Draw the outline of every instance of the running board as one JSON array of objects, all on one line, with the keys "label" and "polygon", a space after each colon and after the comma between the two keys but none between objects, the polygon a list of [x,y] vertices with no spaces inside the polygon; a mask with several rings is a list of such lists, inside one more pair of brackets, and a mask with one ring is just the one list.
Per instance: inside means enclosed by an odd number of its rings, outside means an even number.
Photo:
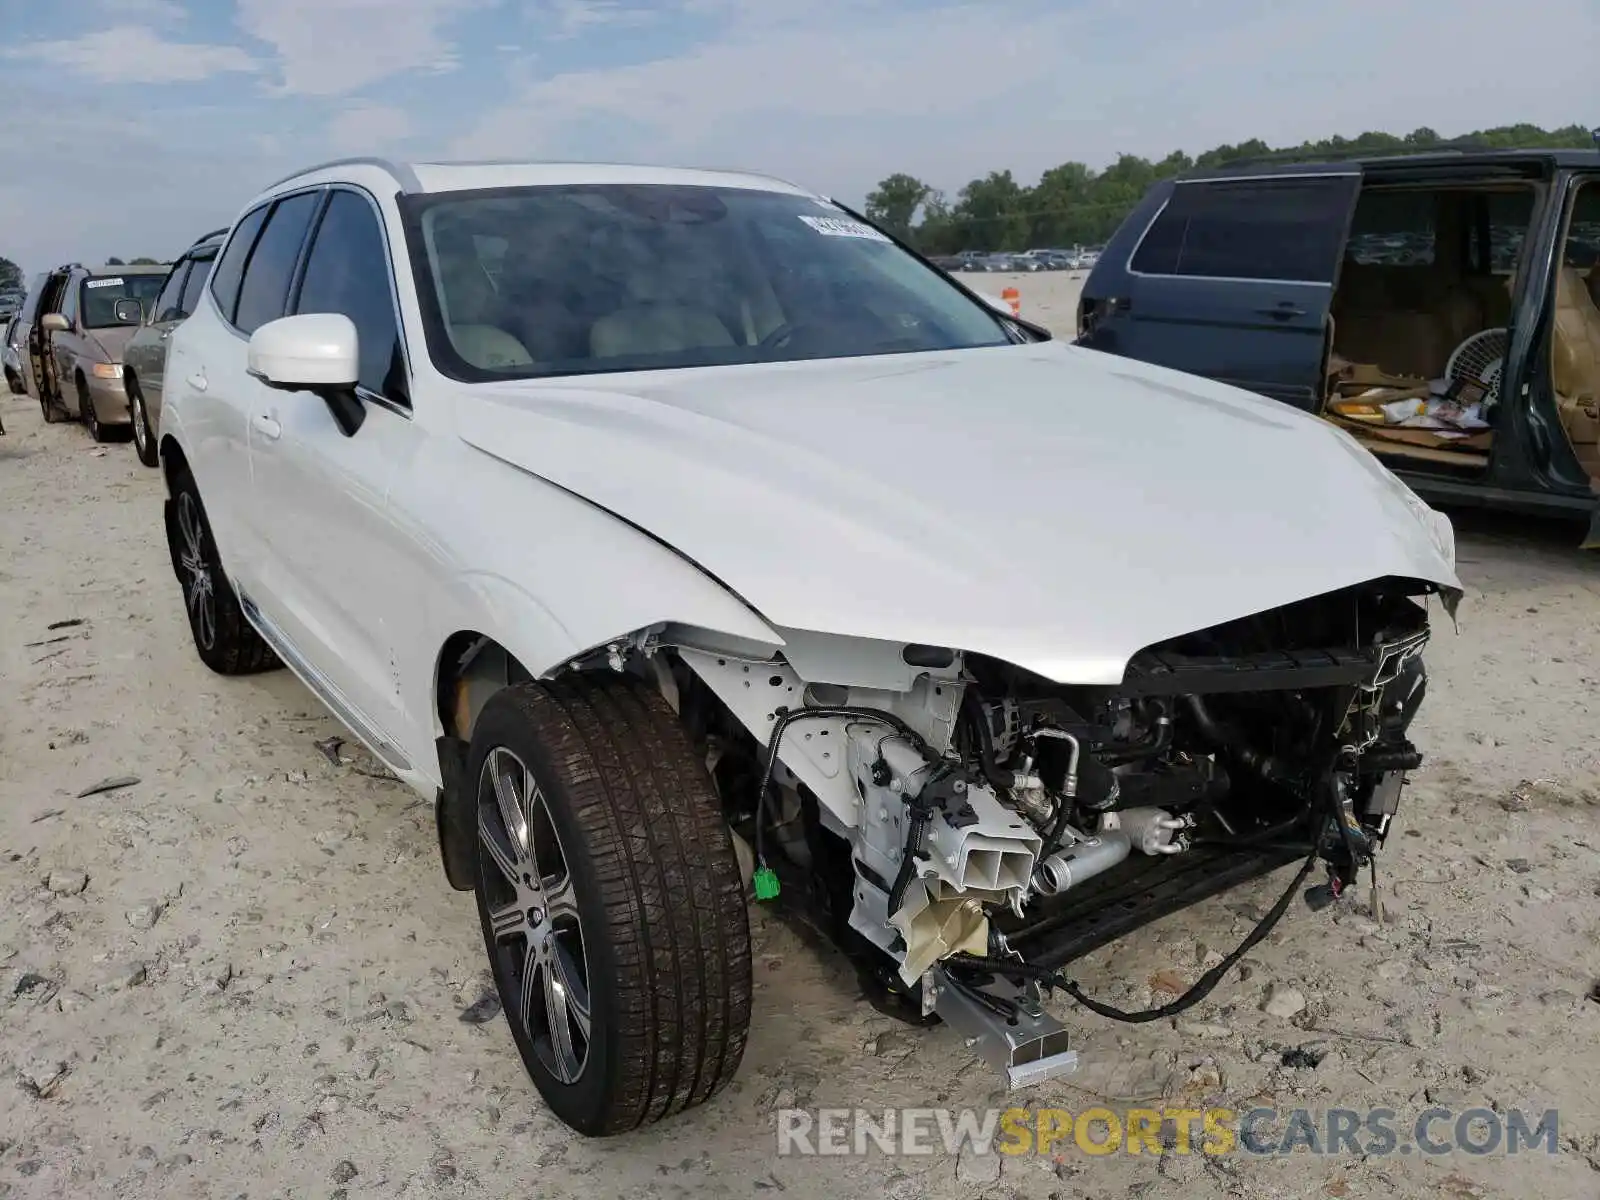
[{"label": "running board", "polygon": [[[1022,990],[1005,981],[996,981],[979,990],[969,985],[955,984],[941,968],[933,969],[936,990],[935,1013],[966,1041],[967,1048],[1003,1074],[1008,1090],[1036,1084],[1074,1072],[1078,1065],[1077,1051],[1070,1049],[1067,1029],[1046,1011],[1029,1001]],[[1015,1007],[1016,1019],[1014,1025],[971,995],[972,990]]]}]

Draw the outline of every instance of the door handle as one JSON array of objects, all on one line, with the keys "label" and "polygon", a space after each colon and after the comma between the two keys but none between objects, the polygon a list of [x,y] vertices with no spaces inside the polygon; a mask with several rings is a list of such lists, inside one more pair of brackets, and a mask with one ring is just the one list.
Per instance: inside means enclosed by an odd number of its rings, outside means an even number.
[{"label": "door handle", "polygon": [[264,437],[275,441],[281,436],[282,428],[280,422],[273,416],[265,414],[257,414],[251,419],[255,427]]},{"label": "door handle", "polygon": [[198,391],[202,392],[207,390],[208,382],[203,372],[191,374],[187,378],[187,383]]},{"label": "door handle", "polygon": [[1305,316],[1307,311],[1296,306],[1291,302],[1284,302],[1276,306],[1259,308],[1255,310],[1257,314],[1282,319]]}]

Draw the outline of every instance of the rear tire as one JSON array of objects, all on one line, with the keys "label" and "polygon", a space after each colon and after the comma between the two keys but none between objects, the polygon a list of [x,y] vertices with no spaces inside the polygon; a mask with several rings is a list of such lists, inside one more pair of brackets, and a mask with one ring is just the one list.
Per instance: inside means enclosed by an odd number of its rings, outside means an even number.
[{"label": "rear tire", "polygon": [[184,603],[196,649],[202,661],[216,673],[229,676],[255,674],[281,667],[281,661],[245,618],[237,596],[224,573],[209,522],[191,473],[181,468],[174,473],[171,498],[166,504],[166,531],[174,568],[183,590]]},{"label": "rear tire", "polygon": [[585,1136],[605,1136],[638,1128],[707,1101],[733,1078],[744,1052],[751,1010],[751,951],[742,877],[712,784],[674,715],[660,696],[627,676],[577,676],[553,682],[514,685],[492,696],[475,724],[464,783],[473,790],[478,834],[477,900],[492,971],[518,1052],[542,1097],[560,1119]]},{"label": "rear tire", "polygon": [[53,390],[47,378],[41,375],[38,385],[39,391],[39,400],[43,420],[48,424],[63,423],[66,419],[66,413],[53,395]]},{"label": "rear tire", "polygon": [[128,397],[132,432],[137,457],[143,465],[153,468],[159,465],[159,454],[154,435],[150,428],[144,399],[136,378],[129,377],[125,385]]}]

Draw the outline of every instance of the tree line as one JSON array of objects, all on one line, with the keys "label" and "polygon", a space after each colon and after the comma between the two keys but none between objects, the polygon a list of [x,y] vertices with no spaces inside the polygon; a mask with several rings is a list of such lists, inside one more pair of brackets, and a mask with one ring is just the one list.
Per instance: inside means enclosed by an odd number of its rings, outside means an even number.
[{"label": "tree line", "polygon": [[866,198],[865,215],[927,254],[951,254],[963,250],[1020,250],[1032,247],[1065,248],[1103,244],[1153,183],[1166,177],[1198,169],[1216,168],[1258,159],[1281,162],[1439,149],[1594,148],[1597,136],[1589,128],[1576,124],[1552,130],[1518,123],[1447,139],[1426,126],[1404,135],[1368,131],[1354,138],[1335,137],[1275,150],[1259,139],[1218,147],[1194,157],[1178,150],[1158,161],[1127,154],[1099,172],[1080,162],[1067,162],[1044,172],[1036,185],[1024,186],[1009,170],[995,171],[962,187],[953,202],[937,189],[904,172],[888,176]]}]

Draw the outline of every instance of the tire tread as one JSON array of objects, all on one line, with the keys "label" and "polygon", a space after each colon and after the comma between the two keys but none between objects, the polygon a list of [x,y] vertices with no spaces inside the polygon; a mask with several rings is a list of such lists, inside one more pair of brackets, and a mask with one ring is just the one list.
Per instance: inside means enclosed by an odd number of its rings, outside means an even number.
[{"label": "tire tread", "polygon": [[677,719],[661,696],[631,677],[579,675],[556,681],[517,685],[501,693],[520,713],[555,765],[603,893],[598,899],[615,957],[620,1052],[612,1066],[611,1100],[594,1133],[616,1134],[650,1124],[707,1101],[731,1080],[740,1064],[747,1038],[752,996],[750,933],[742,880],[714,788]]}]

